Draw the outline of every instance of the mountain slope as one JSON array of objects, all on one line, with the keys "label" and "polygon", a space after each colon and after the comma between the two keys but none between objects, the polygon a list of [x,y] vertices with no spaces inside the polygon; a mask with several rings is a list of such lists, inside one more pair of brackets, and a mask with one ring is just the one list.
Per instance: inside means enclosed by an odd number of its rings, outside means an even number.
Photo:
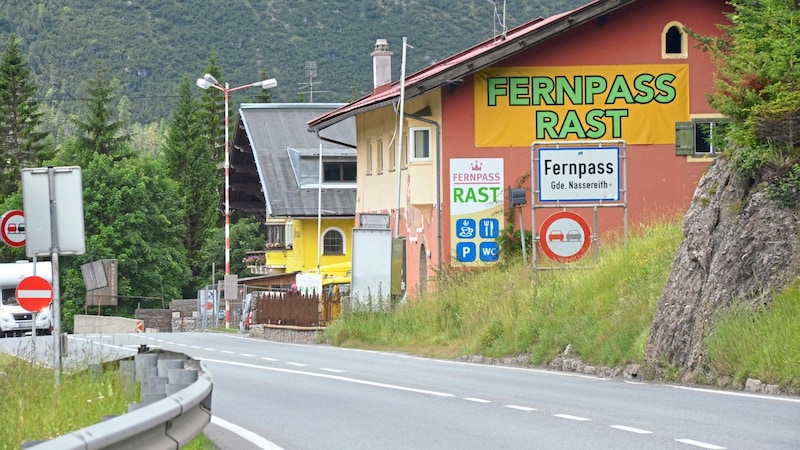
[{"label": "mountain slope", "polygon": [[[432,2],[405,0],[290,0],[163,1],[153,0],[41,0],[33,6],[26,0],[7,0],[0,4],[0,48],[4,48],[10,34],[16,34],[34,74],[34,82],[42,88],[42,97],[62,111],[75,112],[84,93],[83,79],[93,77],[98,59],[120,80],[124,93],[131,101],[130,110],[133,122],[149,123],[169,116],[179,84],[185,76],[192,81],[203,74],[213,49],[218,63],[232,87],[257,81],[261,70],[278,79],[278,87],[271,91],[274,102],[292,102],[301,97],[310,100],[309,82],[313,80],[314,102],[347,102],[372,91],[371,53],[377,38],[387,38],[395,57],[393,79],[399,79],[402,36],[408,38],[407,73],[412,73],[501,32],[503,1],[496,6],[485,0],[439,0]],[[505,23],[509,29],[540,16],[547,16],[580,6],[586,0],[534,1],[508,0],[505,10]],[[307,62],[316,62],[317,78],[310,79],[305,68]],[[236,93],[237,101],[246,101],[248,93]]]}]

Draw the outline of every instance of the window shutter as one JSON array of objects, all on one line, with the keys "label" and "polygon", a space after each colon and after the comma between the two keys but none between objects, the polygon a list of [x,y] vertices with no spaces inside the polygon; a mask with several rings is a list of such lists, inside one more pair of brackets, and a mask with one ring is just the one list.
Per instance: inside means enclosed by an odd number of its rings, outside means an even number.
[{"label": "window shutter", "polygon": [[289,248],[293,246],[293,223],[294,222],[290,221],[285,224],[285,242],[286,248]]},{"label": "window shutter", "polygon": [[676,137],[675,141],[676,145],[676,155],[691,155],[695,153],[694,142],[694,122],[676,122]]}]

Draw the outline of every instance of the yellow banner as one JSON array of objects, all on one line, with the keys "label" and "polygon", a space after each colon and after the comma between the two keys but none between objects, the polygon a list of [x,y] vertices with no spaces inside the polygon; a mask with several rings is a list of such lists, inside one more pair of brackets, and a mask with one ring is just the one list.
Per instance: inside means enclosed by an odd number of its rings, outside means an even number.
[{"label": "yellow banner", "polygon": [[689,70],[686,64],[654,65],[537,67],[496,67],[483,70],[475,74],[475,145],[479,147],[528,146],[537,141],[559,141],[624,139],[628,144],[669,144],[675,142],[675,123],[689,121]]}]

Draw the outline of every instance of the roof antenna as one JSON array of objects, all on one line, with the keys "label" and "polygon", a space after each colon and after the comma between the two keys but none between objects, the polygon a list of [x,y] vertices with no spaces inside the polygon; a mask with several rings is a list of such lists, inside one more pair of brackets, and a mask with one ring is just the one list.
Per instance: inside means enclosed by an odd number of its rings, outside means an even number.
[{"label": "roof antenna", "polygon": [[[313,80],[317,77],[317,65],[316,61],[307,61],[305,64],[305,70],[309,80],[308,83],[298,83],[301,88],[308,88],[308,91],[299,91],[298,94],[310,94],[309,103],[314,103],[313,96],[315,91],[313,85],[321,83]],[[317,90],[318,93],[323,92],[329,92],[327,91],[321,91]]]},{"label": "roof antenna", "polygon": [[501,33],[500,40],[505,40],[506,38],[507,27],[506,26],[506,0],[502,0],[503,5],[502,8],[502,17],[498,11],[498,4],[501,0],[486,0],[494,6],[493,25],[493,36],[496,40],[497,36],[497,26],[499,22],[501,29]]}]

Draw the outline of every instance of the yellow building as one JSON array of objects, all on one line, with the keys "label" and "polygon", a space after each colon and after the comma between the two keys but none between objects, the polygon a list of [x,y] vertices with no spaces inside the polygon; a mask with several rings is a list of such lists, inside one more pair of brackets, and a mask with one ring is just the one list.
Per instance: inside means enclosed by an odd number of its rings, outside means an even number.
[{"label": "yellow building", "polygon": [[353,120],[343,122],[340,127],[317,134],[308,131],[307,122],[342,105],[338,104],[243,104],[239,111],[239,119],[234,136],[231,169],[231,208],[263,220],[267,228],[264,249],[249,249],[255,263],[250,266],[254,275],[277,275],[311,271],[320,266],[351,262],[351,247],[356,197],[356,172],[355,125]]}]

